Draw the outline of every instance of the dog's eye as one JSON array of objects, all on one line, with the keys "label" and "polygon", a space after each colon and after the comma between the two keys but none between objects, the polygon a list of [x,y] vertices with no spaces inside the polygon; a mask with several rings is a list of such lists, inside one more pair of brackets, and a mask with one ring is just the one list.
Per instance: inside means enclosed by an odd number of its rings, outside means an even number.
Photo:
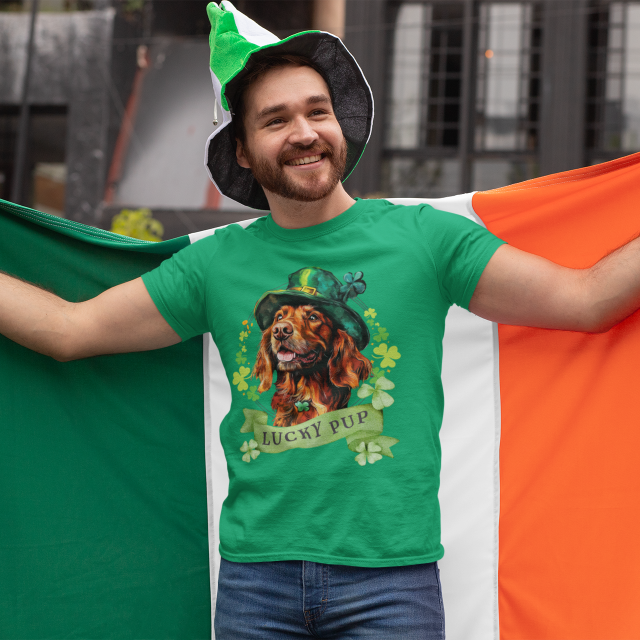
[{"label": "dog's eye", "polygon": [[309,319],[312,321],[317,321],[318,319],[318,317],[314,314],[313,314],[309,316]]},{"label": "dog's eye", "polygon": [[279,314],[276,319],[279,321],[282,320],[283,317],[282,314]]}]

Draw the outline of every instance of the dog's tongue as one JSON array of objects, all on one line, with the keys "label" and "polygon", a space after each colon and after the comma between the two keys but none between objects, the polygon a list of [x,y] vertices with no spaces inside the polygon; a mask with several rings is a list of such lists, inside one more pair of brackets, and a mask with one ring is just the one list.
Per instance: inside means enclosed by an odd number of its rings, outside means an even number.
[{"label": "dog's tongue", "polygon": [[278,351],[277,356],[280,361],[290,362],[295,356],[295,353],[290,351]]}]

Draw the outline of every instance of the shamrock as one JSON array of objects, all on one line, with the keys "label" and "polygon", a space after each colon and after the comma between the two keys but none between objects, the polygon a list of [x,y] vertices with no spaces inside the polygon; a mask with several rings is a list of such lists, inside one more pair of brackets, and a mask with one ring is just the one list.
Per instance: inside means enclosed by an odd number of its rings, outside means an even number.
[{"label": "shamrock", "polygon": [[249,367],[241,367],[239,368],[239,372],[234,372],[233,376],[233,380],[232,384],[237,386],[239,391],[244,391],[248,389],[248,385],[245,379],[250,373],[251,371]]},{"label": "shamrock", "polygon": [[375,410],[381,410],[385,407],[391,406],[394,402],[393,398],[387,391],[395,388],[395,384],[381,375],[375,383],[375,387],[365,383],[358,390],[357,395],[361,398],[365,398],[372,395],[372,404]]},{"label": "shamrock", "polygon": [[243,461],[249,463],[252,459],[254,460],[260,455],[260,451],[257,448],[258,444],[253,438],[248,443],[245,441],[240,449],[240,451],[244,453],[242,457]]},{"label": "shamrock", "polygon": [[374,340],[378,342],[382,342],[383,340],[387,340],[389,336],[389,334],[386,329],[387,328],[382,327],[378,327],[378,334],[374,336]]},{"label": "shamrock", "polygon": [[377,312],[372,308],[370,308],[364,312],[364,316],[367,317],[374,318],[377,316]]},{"label": "shamrock", "polygon": [[247,395],[250,400],[256,401],[258,400],[260,396],[257,392],[257,385],[249,387],[249,388]]},{"label": "shamrock", "polygon": [[380,364],[381,368],[391,368],[395,367],[395,360],[399,359],[401,356],[396,346],[388,348],[387,344],[383,343],[373,349],[374,358],[382,358],[382,362]]},{"label": "shamrock", "polygon": [[249,335],[247,331],[242,331],[241,333],[240,331],[239,338],[240,342],[241,342],[249,336],[247,335]]},{"label": "shamrock", "polygon": [[363,276],[363,272],[359,271],[354,274],[350,272],[346,273],[343,278],[346,284],[341,286],[340,291],[343,297],[344,302],[351,298],[354,298],[358,295],[363,293],[366,289],[366,283],[362,280]]},{"label": "shamrock", "polygon": [[306,402],[297,402],[296,401],[295,406],[298,411],[299,412],[308,411],[309,409],[309,403],[305,401]]},{"label": "shamrock", "polygon": [[361,442],[356,449],[359,453],[355,458],[359,465],[365,466],[367,462],[373,464],[378,460],[383,459],[379,452],[383,449],[372,441],[365,445],[365,442]]},{"label": "shamrock", "polygon": [[371,372],[370,379],[372,384],[375,384],[379,378],[383,376],[384,372],[380,367],[373,367],[372,371]]},{"label": "shamrock", "polygon": [[243,351],[241,349],[236,355],[236,362],[239,364],[245,364],[247,360],[247,358],[242,355]]}]

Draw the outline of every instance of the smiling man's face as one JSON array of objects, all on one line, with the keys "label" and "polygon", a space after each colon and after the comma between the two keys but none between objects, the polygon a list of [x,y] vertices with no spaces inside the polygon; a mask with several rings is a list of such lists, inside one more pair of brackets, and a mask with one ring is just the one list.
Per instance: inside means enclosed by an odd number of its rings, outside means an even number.
[{"label": "smiling man's face", "polygon": [[237,156],[240,165],[251,169],[258,183],[267,191],[289,199],[307,202],[317,201],[330,195],[343,177],[347,156],[346,142],[334,113],[329,90],[323,78],[312,67],[287,65],[269,70],[246,90],[244,118],[245,142],[238,141]]}]

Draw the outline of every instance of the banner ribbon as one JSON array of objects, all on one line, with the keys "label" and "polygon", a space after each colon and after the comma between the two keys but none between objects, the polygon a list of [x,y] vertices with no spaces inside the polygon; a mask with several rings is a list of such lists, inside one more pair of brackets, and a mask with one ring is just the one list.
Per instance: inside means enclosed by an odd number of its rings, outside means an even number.
[{"label": "banner ribbon", "polygon": [[361,443],[373,443],[380,447],[378,454],[393,458],[390,447],[397,443],[397,439],[381,435],[383,428],[383,414],[381,410],[376,410],[371,403],[342,409],[320,415],[303,423],[288,427],[277,427],[268,424],[267,412],[244,408],[245,421],[241,428],[241,433],[253,433],[258,451],[266,453],[277,453],[298,448],[313,448],[326,445],[344,438],[352,451],[356,452]]}]

